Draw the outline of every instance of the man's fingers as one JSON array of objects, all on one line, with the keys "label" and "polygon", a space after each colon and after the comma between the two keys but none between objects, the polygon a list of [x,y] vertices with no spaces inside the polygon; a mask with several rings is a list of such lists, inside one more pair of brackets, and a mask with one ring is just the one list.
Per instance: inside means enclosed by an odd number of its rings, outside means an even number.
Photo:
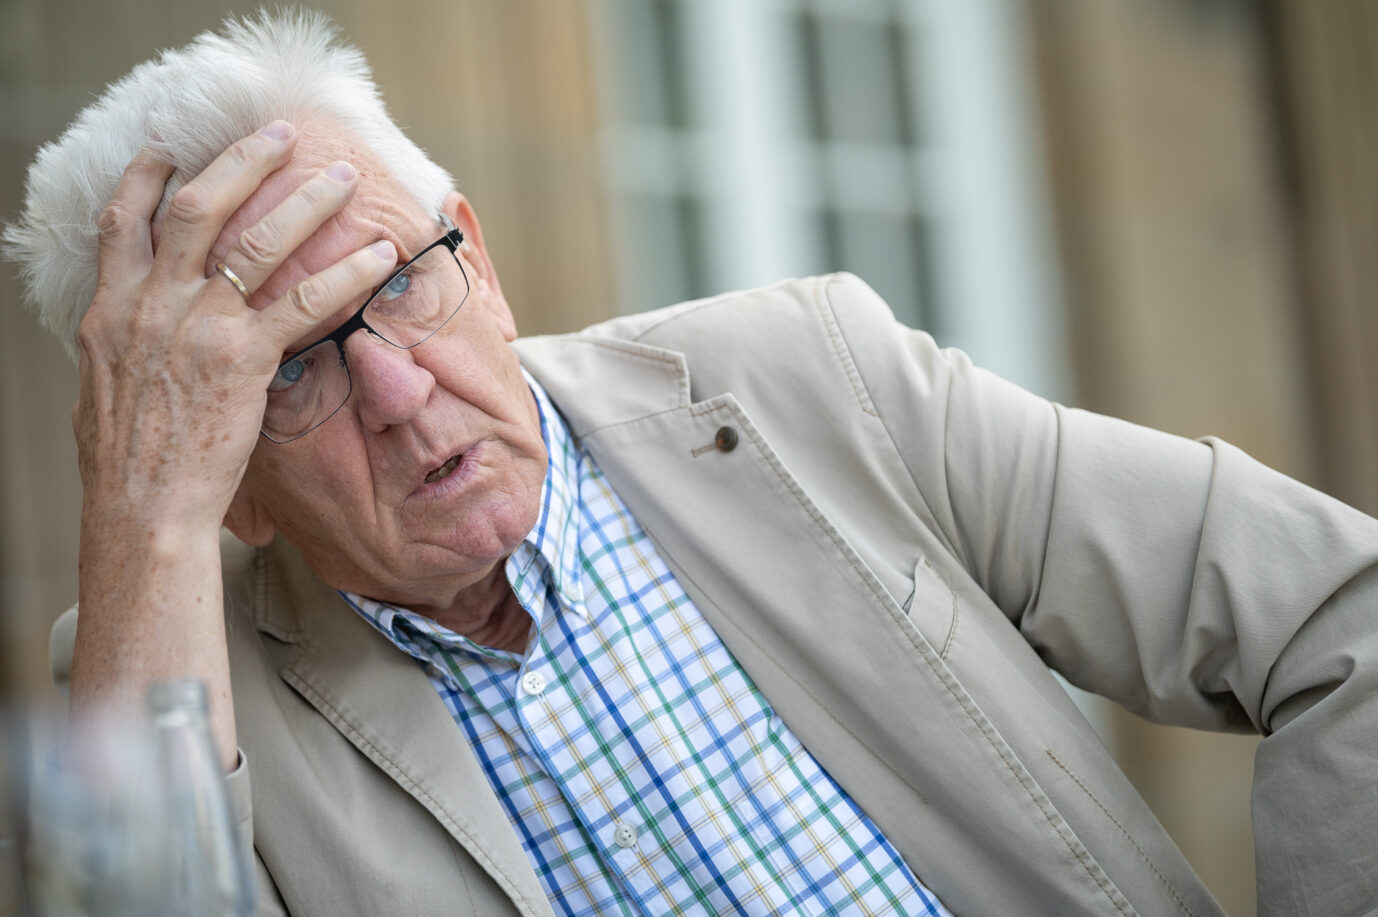
[{"label": "man's fingers", "polygon": [[100,270],[113,270],[124,274],[137,264],[147,265],[152,259],[151,220],[162,198],[166,184],[174,168],[146,149],[139,152],[126,167],[110,201],[100,215],[97,221]]},{"label": "man's fingers", "polygon": [[159,255],[169,257],[176,270],[188,279],[201,275],[209,251],[228,219],[253,193],[267,176],[288,161],[296,138],[295,128],[283,121],[275,121],[256,133],[238,141],[219,155],[204,171],[172,195],[160,235]]},{"label": "man's fingers", "polygon": [[279,299],[256,314],[256,320],[264,329],[265,335],[275,341],[280,349],[286,349],[294,343],[299,343],[326,320],[349,305],[361,302],[395,268],[397,257],[396,250],[390,241],[382,240],[354,253],[322,271],[300,282]]},{"label": "man's fingers", "polygon": [[256,290],[283,262],[290,254],[328,219],[342,209],[352,197],[356,187],[357,172],[348,162],[335,162],[310,178],[257,222],[241,232],[223,258],[210,260],[223,260],[252,290]]}]

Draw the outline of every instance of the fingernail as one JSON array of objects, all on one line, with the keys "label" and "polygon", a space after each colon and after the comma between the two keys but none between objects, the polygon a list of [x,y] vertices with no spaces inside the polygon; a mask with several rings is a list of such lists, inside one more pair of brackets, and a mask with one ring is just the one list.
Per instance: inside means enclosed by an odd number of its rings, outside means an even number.
[{"label": "fingernail", "polygon": [[396,258],[396,251],[392,243],[387,240],[381,240],[372,244],[368,249],[380,258],[389,263],[395,262]]},{"label": "fingernail", "polygon": [[291,137],[294,131],[293,125],[283,120],[275,120],[261,129],[262,134],[272,139],[279,141],[285,141]]},{"label": "fingernail", "polygon": [[325,175],[337,181],[346,182],[353,180],[356,174],[356,170],[350,163],[342,161],[336,161],[324,169]]}]

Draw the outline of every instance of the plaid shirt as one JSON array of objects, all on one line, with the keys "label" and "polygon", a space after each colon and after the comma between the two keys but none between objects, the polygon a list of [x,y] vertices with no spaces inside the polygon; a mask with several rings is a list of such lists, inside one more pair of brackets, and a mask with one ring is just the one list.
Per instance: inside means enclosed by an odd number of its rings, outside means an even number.
[{"label": "plaid shirt", "polygon": [[790,732],[692,603],[593,461],[577,444],[540,386],[527,376],[539,406],[550,459],[538,524],[505,563],[509,583],[534,624],[525,655],[481,647],[422,616],[351,594],[344,598],[399,648],[418,660],[471,744],[558,914],[942,914],[949,913],[916,878],[890,843]]}]

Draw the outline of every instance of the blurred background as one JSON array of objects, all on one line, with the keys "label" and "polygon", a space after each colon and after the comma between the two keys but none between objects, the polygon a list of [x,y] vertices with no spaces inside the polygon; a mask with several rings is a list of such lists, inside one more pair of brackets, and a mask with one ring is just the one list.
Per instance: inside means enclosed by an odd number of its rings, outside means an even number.
[{"label": "blurred background", "polygon": [[[870,280],[903,319],[1044,396],[1191,436],[1219,434],[1272,465],[1369,512],[1378,512],[1378,23],[1378,4],[1363,0],[404,0],[321,2],[370,60],[395,118],[456,179],[478,209],[505,289],[525,333],[572,330],[608,316],[787,277],[848,269]],[[61,706],[47,679],[46,637],[52,618],[74,601],[80,492],[69,422],[76,373],[59,348],[19,307],[13,266],[0,266],[0,703],[14,723]],[[0,219],[18,213],[26,164],[100,88],[145,58],[257,4],[204,0],[5,0],[0,6]],[[1086,711],[1192,863],[1231,914],[1255,911],[1248,782],[1255,740],[1161,728],[1088,700]],[[0,856],[0,914],[16,908],[10,856]],[[10,843],[11,800],[0,798],[0,844]]]}]

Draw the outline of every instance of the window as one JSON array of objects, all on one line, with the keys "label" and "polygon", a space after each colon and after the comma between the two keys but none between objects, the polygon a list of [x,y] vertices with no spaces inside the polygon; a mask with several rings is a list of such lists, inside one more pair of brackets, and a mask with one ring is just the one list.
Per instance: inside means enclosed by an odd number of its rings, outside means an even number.
[{"label": "window", "polygon": [[603,147],[621,309],[635,311],[789,277],[849,269],[871,283],[903,321],[971,353],[976,361],[1051,398],[1067,395],[1066,353],[1038,155],[1021,7],[996,0],[595,0],[591,19],[605,110]]}]

